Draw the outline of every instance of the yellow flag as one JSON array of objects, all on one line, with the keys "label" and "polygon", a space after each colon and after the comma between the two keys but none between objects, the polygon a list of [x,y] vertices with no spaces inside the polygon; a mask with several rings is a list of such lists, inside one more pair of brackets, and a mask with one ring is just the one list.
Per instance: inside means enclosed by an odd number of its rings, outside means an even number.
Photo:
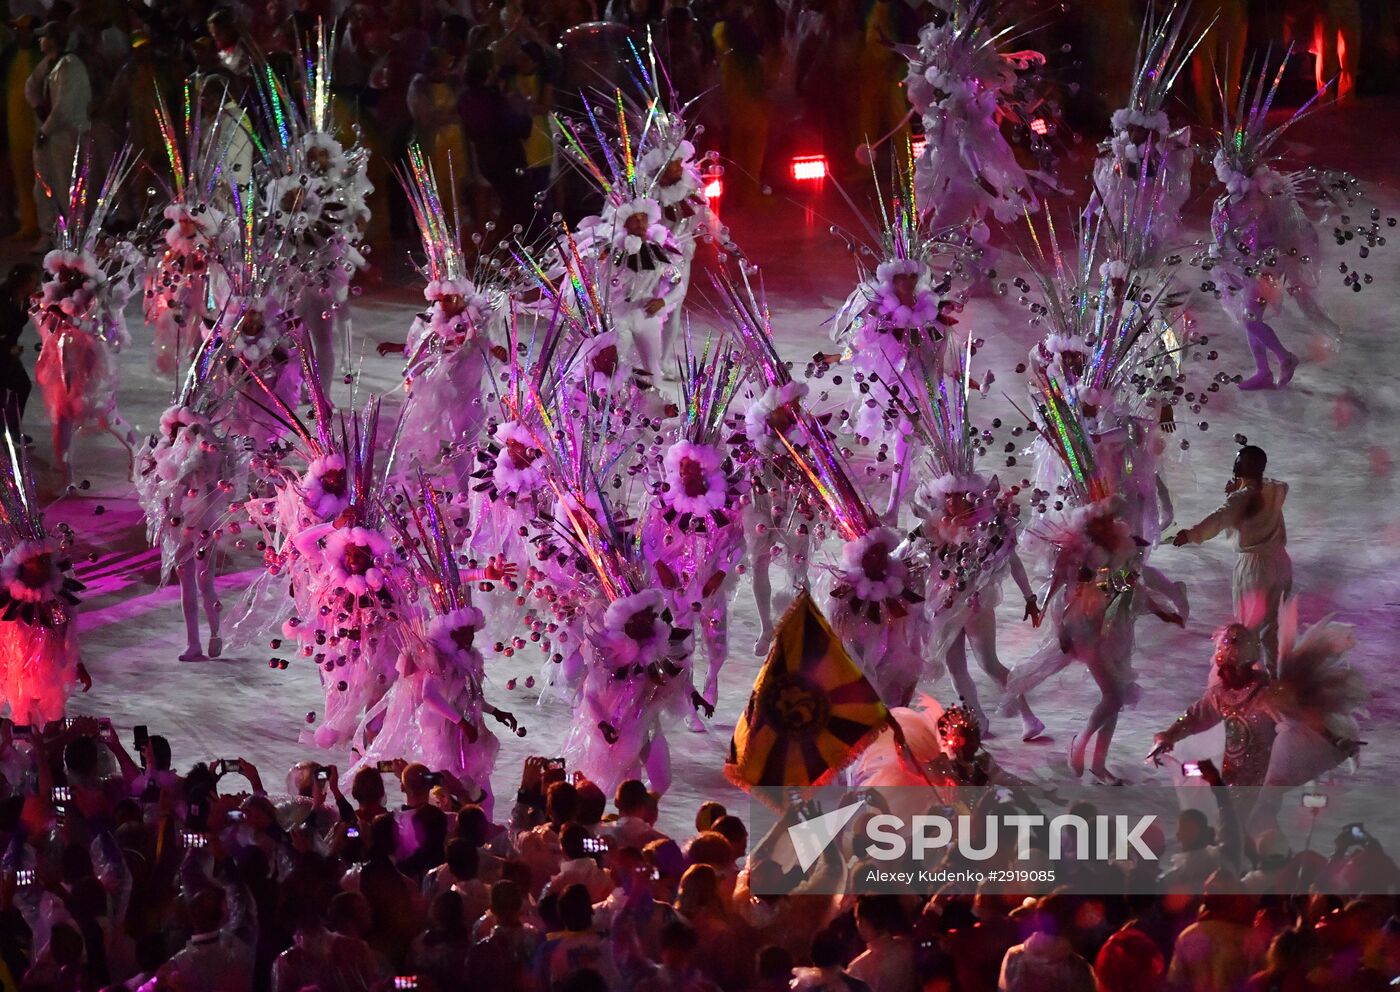
[{"label": "yellow flag", "polygon": [[826,783],[855,758],[890,721],[889,710],[845,650],[806,590],[801,592],[779,622],[770,652],[759,674],[747,706],[734,731],[724,772],[731,782],[746,790],[754,786],[814,786]]}]

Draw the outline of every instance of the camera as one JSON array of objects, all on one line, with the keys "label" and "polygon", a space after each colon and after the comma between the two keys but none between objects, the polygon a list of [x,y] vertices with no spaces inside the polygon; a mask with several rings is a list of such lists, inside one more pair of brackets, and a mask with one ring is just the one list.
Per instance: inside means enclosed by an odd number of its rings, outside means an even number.
[{"label": "camera", "polygon": [[1199,778],[1204,776],[1197,762],[1182,762],[1182,775],[1186,777]]},{"label": "camera", "polygon": [[1301,798],[1301,803],[1303,808],[1317,810],[1326,808],[1328,805],[1328,796],[1318,793],[1304,793]]},{"label": "camera", "polygon": [[443,783],[443,773],[439,771],[427,772],[423,777],[423,782],[425,786],[430,788],[438,786]]},{"label": "camera", "polygon": [[315,779],[319,782],[327,782],[329,779],[329,770],[324,766],[318,766],[315,773]]},{"label": "camera", "polygon": [[376,762],[375,767],[378,772],[391,774],[395,773],[395,768],[396,762],[391,759],[383,759]]}]

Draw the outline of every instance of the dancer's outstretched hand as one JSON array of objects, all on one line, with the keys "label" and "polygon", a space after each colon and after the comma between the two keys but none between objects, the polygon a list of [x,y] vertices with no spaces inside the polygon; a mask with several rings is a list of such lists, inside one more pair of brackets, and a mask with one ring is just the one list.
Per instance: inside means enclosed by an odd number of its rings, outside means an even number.
[{"label": "dancer's outstretched hand", "polygon": [[514,562],[490,558],[485,569],[486,577],[490,580],[503,580],[512,579],[518,574],[518,566]]},{"label": "dancer's outstretched hand", "polygon": [[499,709],[495,709],[492,714],[497,721],[505,726],[514,734],[518,729],[518,722],[512,713]]},{"label": "dancer's outstretched hand", "polygon": [[1043,616],[1036,597],[1031,596],[1026,598],[1025,611],[1023,616],[1023,620],[1029,619],[1032,623],[1033,629],[1038,629],[1042,622]]},{"label": "dancer's outstretched hand", "polygon": [[86,693],[92,688],[93,681],[84,664],[79,661],[76,671],[76,676],[78,681],[82,687],[82,691]]},{"label": "dancer's outstretched hand", "polygon": [[707,719],[712,719],[716,709],[701,695],[699,691],[693,689],[691,695],[692,702],[696,709],[704,714]]},{"label": "dancer's outstretched hand", "polygon": [[1189,544],[1189,533],[1185,530],[1179,530],[1172,539],[1172,545],[1178,548],[1183,547]]},{"label": "dancer's outstretched hand", "polygon": [[1154,746],[1145,757],[1144,762],[1150,762],[1156,765],[1160,766],[1161,762],[1161,756],[1171,751],[1174,745],[1164,734],[1159,733],[1154,736]]}]

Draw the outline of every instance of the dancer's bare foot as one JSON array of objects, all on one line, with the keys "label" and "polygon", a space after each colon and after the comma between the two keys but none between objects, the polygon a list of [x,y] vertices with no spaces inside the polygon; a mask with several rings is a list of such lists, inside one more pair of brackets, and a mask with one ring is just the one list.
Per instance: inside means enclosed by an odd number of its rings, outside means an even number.
[{"label": "dancer's bare foot", "polygon": [[1106,767],[1094,768],[1089,769],[1090,773],[1098,784],[1114,786],[1122,786],[1126,784],[1125,780],[1117,776],[1110,771]]},{"label": "dancer's bare foot", "polygon": [[1084,752],[1079,743],[1079,735],[1075,735],[1071,739],[1069,747],[1068,760],[1070,771],[1076,779],[1084,775]]},{"label": "dancer's bare foot", "polygon": [[1276,386],[1276,388],[1283,388],[1288,385],[1295,373],[1300,361],[1297,355],[1290,353],[1284,357],[1280,363],[1280,370]]},{"label": "dancer's bare foot", "polygon": [[770,649],[772,640],[773,632],[771,628],[765,628],[761,632],[754,645],[754,655],[760,657],[766,657]]},{"label": "dancer's bare foot", "polygon": [[208,656],[211,658],[217,658],[221,656],[223,644],[221,637],[215,635],[210,638],[208,646]]},{"label": "dancer's bare foot", "polygon": [[1022,722],[1023,730],[1022,738],[1023,742],[1028,742],[1040,737],[1045,732],[1045,725],[1040,719],[1032,715],[1028,718],[1023,718]]},{"label": "dancer's bare foot", "polygon": [[1258,371],[1255,375],[1243,380],[1238,384],[1238,388],[1243,391],[1255,391],[1275,388],[1275,383],[1271,372],[1267,369]]},{"label": "dancer's bare foot", "polygon": [[186,651],[179,655],[179,660],[183,662],[189,662],[206,660],[206,657],[201,646],[197,644],[186,647]]}]

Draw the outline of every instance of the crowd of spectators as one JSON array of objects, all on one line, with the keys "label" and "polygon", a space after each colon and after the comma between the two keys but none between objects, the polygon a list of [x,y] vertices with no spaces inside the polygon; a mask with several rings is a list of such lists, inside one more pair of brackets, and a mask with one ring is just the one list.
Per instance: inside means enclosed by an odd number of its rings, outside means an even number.
[{"label": "crowd of spectators", "polygon": [[[701,98],[690,113],[705,125],[704,148],[720,151],[731,165],[729,203],[749,203],[780,177],[787,152],[825,151],[834,174],[858,179],[864,171],[856,150],[899,126],[907,109],[901,87],[905,63],[894,46],[912,41],[933,10],[930,0],[256,0],[213,6],[200,0],[9,0],[10,19],[0,27],[0,64],[4,85],[0,198],[0,231],[31,242],[41,238],[53,213],[45,191],[64,181],[80,138],[86,137],[99,163],[128,136],[150,168],[159,170],[164,159],[154,112],[158,92],[174,107],[181,82],[192,73],[217,73],[243,84],[259,59],[283,63],[324,23],[335,26],[334,76],[337,113],[346,126],[357,124],[369,149],[375,192],[369,242],[380,249],[412,226],[391,171],[413,139],[424,145],[444,176],[449,156],[459,199],[472,222],[528,223],[557,166],[549,115],[606,76],[592,60],[602,53],[626,53],[623,28],[639,43],[650,33],[679,99]],[[1228,0],[1191,82],[1204,121],[1213,122],[1211,65],[1237,73],[1245,52],[1293,41],[1320,76],[1340,75],[1337,90],[1350,94],[1367,77],[1374,88],[1394,82],[1396,15],[1384,0]],[[1126,93],[1136,33],[1148,0],[1115,0],[1063,5],[1027,1],[1025,44],[1053,51],[1067,109],[1081,108],[1081,126],[1102,126]],[[603,20],[612,27],[573,30]]]},{"label": "crowd of spectators", "polygon": [[[1040,898],[1003,895],[770,895],[775,861],[750,859],[746,823],[717,802],[705,802],[684,831],[663,831],[670,811],[637,780],[623,782],[611,797],[554,759],[527,758],[512,809],[495,819],[450,775],[398,761],[358,768],[345,786],[336,767],[302,761],[269,793],[254,765],[240,758],[198,763],[178,775],[167,739],[144,734],[133,758],[109,723],[84,716],[40,731],[0,724],[0,988],[36,992],[130,989],[206,992],[484,989],[494,992],[779,992],[784,989],[891,992],[1248,992],[1383,989],[1400,973],[1400,925],[1393,897],[1257,896],[1259,878],[1291,869],[1287,852],[1263,847],[1251,872],[1242,878],[1199,814],[1183,813],[1166,866],[1180,895],[1129,896],[1120,876],[1099,878],[1097,897],[1056,892]],[[1373,875],[1388,859],[1373,851],[1364,870]]]}]

